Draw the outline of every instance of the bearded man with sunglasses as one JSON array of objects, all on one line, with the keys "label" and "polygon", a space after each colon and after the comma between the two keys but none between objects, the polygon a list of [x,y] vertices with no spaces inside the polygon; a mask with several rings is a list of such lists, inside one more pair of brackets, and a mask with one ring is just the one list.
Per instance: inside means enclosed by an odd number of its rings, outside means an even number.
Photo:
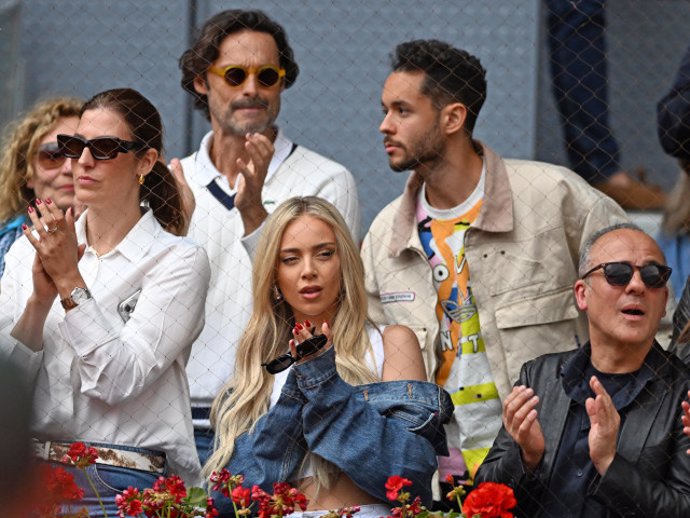
[{"label": "bearded man with sunglasses", "polygon": [[620,224],[598,231],[583,246],[578,279],[573,286],[577,305],[588,316],[590,341],[574,351],[543,356],[524,365],[519,379],[503,406],[503,427],[477,475],[477,481],[493,481],[506,483],[515,489],[521,517],[575,517],[594,518],[614,516],[684,518],[690,515],[690,459],[686,453],[690,445],[690,438],[683,434],[683,424],[679,410],[690,389],[690,370],[674,355],[663,350],[654,338],[665,309],[668,293],[667,284],[671,271],[655,241],[633,224]]},{"label": "bearded man with sunglasses", "polygon": [[315,195],[330,201],[338,208],[354,235],[358,234],[359,210],[356,186],[353,177],[345,167],[290,141],[276,125],[283,90],[292,86],[298,75],[299,69],[283,28],[261,11],[227,10],[214,15],[203,26],[196,40],[180,59],[182,87],[194,97],[195,107],[205,113],[213,129],[203,139],[198,151],[181,161],[182,174],[174,160],[172,165],[178,179],[187,183],[194,197],[187,196],[192,213],[189,234],[206,248],[212,268],[212,278],[207,298],[205,328],[193,347],[188,366],[188,371],[197,446],[202,464],[206,460],[211,443],[208,417],[212,400],[233,372],[236,346],[250,315],[252,300],[251,287],[252,255],[263,223],[269,212],[289,197]]}]

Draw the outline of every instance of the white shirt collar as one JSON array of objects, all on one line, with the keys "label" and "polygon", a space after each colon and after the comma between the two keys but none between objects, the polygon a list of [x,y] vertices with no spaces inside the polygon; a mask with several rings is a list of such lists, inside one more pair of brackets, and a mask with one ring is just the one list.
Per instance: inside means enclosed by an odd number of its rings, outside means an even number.
[{"label": "white shirt collar", "polygon": [[[153,242],[153,238],[163,229],[153,215],[153,212],[149,209],[144,209],[145,211],[142,216],[116,247],[103,256],[119,253],[131,262],[137,262],[148,250]],[[78,242],[87,244],[87,252],[95,253],[88,243],[86,233],[86,217],[88,212],[88,208],[79,218],[75,224],[75,228]]]},{"label": "white shirt collar", "polygon": [[[227,184],[227,180],[215,166],[212,161],[210,155],[210,149],[213,135],[213,131],[209,131],[202,139],[199,150],[194,154],[195,166],[190,175],[191,179],[201,186],[206,186],[216,178],[220,178],[222,183],[232,192]],[[267,172],[266,181],[268,181],[278,168],[290,154],[293,144],[279,127],[277,133],[274,143],[274,153]]]}]

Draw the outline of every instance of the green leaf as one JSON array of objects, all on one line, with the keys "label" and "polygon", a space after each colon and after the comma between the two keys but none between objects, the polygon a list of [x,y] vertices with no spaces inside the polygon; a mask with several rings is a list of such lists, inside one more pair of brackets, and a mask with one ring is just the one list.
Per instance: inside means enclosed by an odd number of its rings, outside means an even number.
[{"label": "green leaf", "polygon": [[206,507],[207,501],[207,496],[206,492],[203,488],[199,487],[192,487],[187,490],[187,496],[184,501],[196,507]]}]

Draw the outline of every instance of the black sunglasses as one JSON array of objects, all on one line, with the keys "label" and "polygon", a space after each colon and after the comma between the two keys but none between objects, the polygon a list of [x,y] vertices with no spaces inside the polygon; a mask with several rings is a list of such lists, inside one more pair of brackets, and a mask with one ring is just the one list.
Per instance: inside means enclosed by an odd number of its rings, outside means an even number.
[{"label": "black sunglasses", "polygon": [[296,346],[297,353],[297,357],[293,357],[289,352],[281,355],[267,363],[262,364],[270,374],[276,374],[283,371],[299,360],[320,350],[327,342],[327,338],[324,334],[315,336],[300,343]]},{"label": "black sunglasses", "polygon": [[123,140],[116,137],[98,137],[93,139],[87,140],[77,136],[58,134],[57,139],[59,152],[68,158],[79,159],[83,152],[84,148],[88,148],[95,160],[107,160],[114,159],[120,153],[126,153],[132,150],[140,150],[147,147],[144,143]]},{"label": "black sunglasses", "polygon": [[654,263],[641,266],[633,265],[627,262],[608,262],[597,265],[582,276],[582,280],[597,270],[602,269],[606,280],[610,285],[617,286],[626,286],[633,277],[635,269],[639,270],[641,278],[645,285],[650,288],[661,288],[666,284],[672,272],[672,268]]}]

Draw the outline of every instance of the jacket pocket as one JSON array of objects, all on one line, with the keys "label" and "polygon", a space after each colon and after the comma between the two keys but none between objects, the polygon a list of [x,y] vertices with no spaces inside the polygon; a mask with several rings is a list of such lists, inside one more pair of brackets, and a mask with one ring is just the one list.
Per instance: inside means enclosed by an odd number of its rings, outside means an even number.
[{"label": "jacket pocket", "polygon": [[572,288],[568,286],[546,294],[520,300],[496,309],[496,324],[499,329],[506,329],[552,323],[577,319],[579,314],[575,304]]},{"label": "jacket pocket", "polygon": [[522,364],[544,354],[574,349],[585,337],[578,334],[587,330],[580,328],[579,314],[570,287],[564,287],[537,297],[526,298],[498,308],[495,312],[498,340],[505,356],[507,379],[501,381],[508,384],[504,389],[509,391],[509,387],[518,377]]},{"label": "jacket pocket", "polygon": [[431,411],[420,405],[413,413],[409,408],[399,407],[391,409],[387,414],[387,417],[396,419],[401,421],[405,424],[408,431],[424,438],[429,441],[438,455],[448,455],[447,442],[445,432],[445,428],[439,417],[439,413]]}]

